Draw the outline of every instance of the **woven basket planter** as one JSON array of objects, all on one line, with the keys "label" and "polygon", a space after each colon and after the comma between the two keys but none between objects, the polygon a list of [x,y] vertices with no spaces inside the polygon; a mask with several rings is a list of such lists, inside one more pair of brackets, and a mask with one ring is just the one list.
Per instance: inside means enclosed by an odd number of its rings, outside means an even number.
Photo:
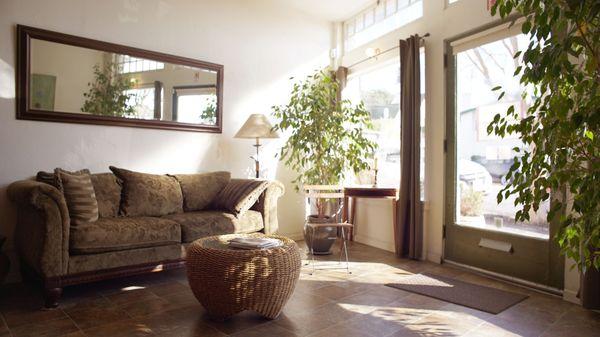
[{"label": "woven basket planter", "polygon": [[[264,236],[260,234],[233,234],[205,238],[194,241],[187,249],[186,261],[189,284],[196,298],[204,306],[211,318],[218,320],[223,320],[235,314],[245,310],[252,310],[270,319],[277,317],[292,294],[300,274],[301,260],[298,246],[293,240],[278,236]],[[227,241],[239,236],[252,237],[269,237],[281,240],[284,244],[278,248],[245,250],[241,249],[232,249],[227,246]]]}]

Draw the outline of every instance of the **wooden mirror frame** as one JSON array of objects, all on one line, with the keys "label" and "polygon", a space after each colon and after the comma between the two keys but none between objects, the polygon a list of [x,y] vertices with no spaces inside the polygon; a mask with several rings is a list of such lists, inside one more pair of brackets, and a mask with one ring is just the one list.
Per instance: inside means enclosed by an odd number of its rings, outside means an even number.
[{"label": "wooden mirror frame", "polygon": [[[222,133],[223,77],[224,69],[223,65],[177,56],[86,38],[41,29],[17,24],[17,39],[16,118],[22,120],[32,120],[58,122],[90,124],[133,127],[176,130],[215,133]],[[162,62],[212,70],[217,73],[217,121],[215,126],[171,121],[137,119],[66,112],[35,109],[30,106],[30,86],[31,38],[57,43],[126,55]]]}]

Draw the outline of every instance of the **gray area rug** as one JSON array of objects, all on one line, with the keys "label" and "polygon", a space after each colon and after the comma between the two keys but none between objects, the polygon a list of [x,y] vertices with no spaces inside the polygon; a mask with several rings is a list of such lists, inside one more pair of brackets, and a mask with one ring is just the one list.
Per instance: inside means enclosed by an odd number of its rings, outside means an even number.
[{"label": "gray area rug", "polygon": [[387,286],[419,294],[493,314],[497,314],[529,297],[528,296],[498,289],[474,284],[450,278],[426,273],[416,274],[402,278],[396,283],[386,284]]}]

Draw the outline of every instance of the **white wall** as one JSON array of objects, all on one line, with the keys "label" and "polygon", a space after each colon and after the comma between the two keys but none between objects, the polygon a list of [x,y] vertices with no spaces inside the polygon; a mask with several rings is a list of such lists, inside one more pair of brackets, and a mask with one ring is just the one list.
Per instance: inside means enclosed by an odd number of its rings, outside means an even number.
[{"label": "white wall", "polygon": [[94,65],[101,64],[103,57],[103,52],[99,52],[94,50],[72,46],[63,45],[42,40],[33,39],[31,42],[31,73],[35,74],[52,75],[56,77],[54,111],[71,112],[79,112],[86,100],[82,93],[88,92],[89,88],[88,83],[94,82]]},{"label": "white wall", "polygon": [[[0,4],[0,132],[0,233],[11,238],[15,222],[15,211],[6,196],[6,188],[11,182],[33,176],[39,170],[51,170],[56,167],[71,169],[89,168],[93,172],[104,172],[111,165],[152,173],[181,172],[197,172],[213,170],[229,170],[237,177],[248,176],[254,165],[249,158],[253,150],[250,141],[233,139],[233,135],[251,113],[269,113],[272,105],[287,101],[291,75],[302,75],[320,65],[329,64],[328,51],[331,45],[331,24],[322,19],[315,19],[299,12],[282,7],[277,0],[224,0],[220,1],[182,0],[147,0],[143,1],[109,0],[100,1],[58,0],[53,1],[3,0]],[[208,134],[188,132],[15,120],[15,70],[16,23],[223,64],[224,68],[224,134]],[[282,233],[296,235],[302,231],[303,201],[289,185],[290,174],[271,159],[269,175],[286,182],[287,193],[280,202],[279,216]],[[264,157],[272,157],[278,145],[277,141],[266,144]],[[9,241],[8,250],[14,249]]]}]

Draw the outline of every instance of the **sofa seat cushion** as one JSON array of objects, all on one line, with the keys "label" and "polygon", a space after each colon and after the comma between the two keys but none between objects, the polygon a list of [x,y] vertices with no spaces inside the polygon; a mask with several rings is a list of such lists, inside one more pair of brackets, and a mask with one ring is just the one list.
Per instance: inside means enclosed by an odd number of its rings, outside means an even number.
[{"label": "sofa seat cushion", "polygon": [[175,261],[184,258],[184,249],[182,244],[171,244],[169,245],[157,246],[117,251],[82,255],[70,255],[68,263],[68,274],[74,274],[86,272],[98,271],[115,268],[131,267],[137,265],[156,264],[157,268],[163,263],[167,261]]},{"label": "sofa seat cushion", "polygon": [[209,236],[236,233],[250,233],[259,231],[264,228],[263,218],[261,213],[256,211],[248,211],[238,217],[230,213],[218,211],[200,211],[196,212],[190,212],[167,215],[162,219],[168,219],[180,224],[182,233],[182,242],[187,243],[191,242],[197,239]]},{"label": "sofa seat cushion", "polygon": [[92,224],[71,228],[70,237],[70,252],[73,254],[88,254],[123,250],[146,247],[157,246],[172,244],[181,242],[181,229],[178,223],[164,218],[146,217],[119,217],[117,218],[101,218]]}]

